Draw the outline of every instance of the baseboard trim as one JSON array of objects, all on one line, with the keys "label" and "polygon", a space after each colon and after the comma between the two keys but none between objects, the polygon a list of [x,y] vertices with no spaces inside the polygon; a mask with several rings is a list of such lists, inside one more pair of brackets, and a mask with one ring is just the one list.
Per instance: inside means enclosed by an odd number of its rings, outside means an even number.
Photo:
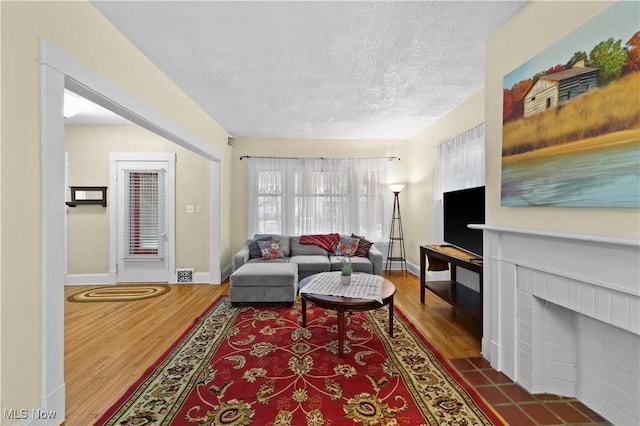
[{"label": "baseboard trim", "polygon": [[[45,425],[49,426],[62,424],[65,419],[65,391],[66,387],[63,382],[57,389],[47,396],[47,409],[42,406],[31,409],[21,409],[17,410],[12,413],[16,416],[14,425],[27,426]],[[5,420],[7,413],[3,412],[3,420]]]},{"label": "baseboard trim", "polygon": [[106,273],[102,274],[66,274],[66,285],[70,286],[73,285],[111,285],[115,283],[110,273]]},{"label": "baseboard trim", "polygon": [[208,284],[210,275],[209,272],[196,272],[195,274],[194,272],[193,283],[196,284]]},{"label": "baseboard trim", "polygon": [[228,266],[222,269],[221,272],[221,282],[223,282],[227,279],[229,278],[233,271],[233,265],[228,265]]},{"label": "baseboard trim", "polygon": [[[67,274],[66,279],[66,286],[97,285],[116,285],[115,280],[112,274]],[[177,283],[175,273],[172,275],[172,279],[167,283],[172,284],[210,284],[210,276],[209,272],[196,272],[194,274],[192,283]]]},{"label": "baseboard trim", "polygon": [[170,281],[168,281],[168,284],[184,285],[197,284],[209,284],[209,272],[193,272],[192,282],[177,282],[177,276],[175,270]]},{"label": "baseboard trim", "polygon": [[[106,273],[104,274],[67,274],[66,279],[66,286],[81,285],[116,285],[114,274]],[[192,283],[179,283],[182,284],[210,284],[210,272],[195,272],[194,274]],[[233,271],[233,265],[229,265],[221,270],[221,282],[223,282],[230,277]],[[407,271],[415,275],[419,275],[419,268],[414,264],[410,262],[407,262]],[[392,270],[398,270],[402,268],[399,262],[392,262],[391,267]],[[177,284],[175,272],[168,284]]]},{"label": "baseboard trim", "polygon": [[[411,262],[407,261],[406,262],[406,268],[408,272],[416,276],[419,276],[419,266]],[[397,270],[402,270],[402,262],[396,261],[392,261],[394,262],[390,262],[390,270],[396,271]],[[383,269],[386,270],[388,269]]]},{"label": "baseboard trim", "polygon": [[409,261],[407,261],[407,268],[409,272],[416,276],[419,276],[420,272],[420,270],[419,265],[417,265]]}]

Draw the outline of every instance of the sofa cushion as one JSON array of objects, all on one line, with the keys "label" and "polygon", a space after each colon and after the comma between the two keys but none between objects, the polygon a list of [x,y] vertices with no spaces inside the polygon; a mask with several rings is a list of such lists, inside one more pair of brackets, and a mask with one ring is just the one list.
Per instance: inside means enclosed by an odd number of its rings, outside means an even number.
[{"label": "sofa cushion", "polygon": [[359,242],[359,239],[350,237],[342,237],[339,242],[334,254],[337,256],[345,256],[350,257],[354,256],[357,250]]},{"label": "sofa cushion", "polygon": [[329,257],[326,255],[300,255],[298,256],[294,256],[290,258],[290,263],[298,264],[298,271],[302,273],[303,272],[329,272],[331,267]]},{"label": "sofa cushion", "polygon": [[253,287],[258,286],[262,287],[297,286],[298,276],[298,269],[296,264],[277,264],[251,263],[247,263],[232,273],[229,284],[233,287]]},{"label": "sofa cushion", "polygon": [[256,258],[248,260],[246,263],[266,264],[283,263],[290,263],[290,258],[286,257],[281,257],[283,258],[273,258],[266,260],[261,259],[263,258]]},{"label": "sofa cushion", "polygon": [[256,240],[269,237],[274,240],[279,240],[280,243],[280,247],[283,252],[285,257],[290,257],[290,236],[286,235],[278,234],[256,234],[253,239]]},{"label": "sofa cushion", "polygon": [[364,237],[356,235],[352,233],[351,237],[359,239],[359,242],[358,247],[356,251],[355,256],[362,257],[367,257],[370,249],[373,244],[374,243],[369,241],[364,238]]},{"label": "sofa cushion", "polygon": [[291,244],[291,256],[306,255],[321,255],[328,256],[328,252],[320,246],[311,244],[301,244],[301,237],[296,236],[291,238],[290,242]]},{"label": "sofa cushion", "polygon": [[[373,264],[368,258],[364,257],[350,257],[353,272],[356,272],[372,274],[374,273]],[[331,271],[340,271],[342,266],[343,257],[335,256],[330,256],[329,260],[331,264]]]}]

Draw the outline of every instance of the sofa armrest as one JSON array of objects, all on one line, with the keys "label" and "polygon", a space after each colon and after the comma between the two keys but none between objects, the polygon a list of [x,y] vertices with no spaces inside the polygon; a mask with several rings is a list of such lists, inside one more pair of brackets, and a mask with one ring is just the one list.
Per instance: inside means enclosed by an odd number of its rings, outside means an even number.
[{"label": "sofa armrest", "polygon": [[244,264],[248,262],[250,254],[249,251],[249,243],[253,240],[247,240],[242,248],[234,255],[233,262],[233,269],[234,271],[241,267]]},{"label": "sofa armrest", "polygon": [[375,244],[370,247],[368,257],[373,265],[373,274],[378,275],[383,275],[383,255],[381,251],[376,248]]}]

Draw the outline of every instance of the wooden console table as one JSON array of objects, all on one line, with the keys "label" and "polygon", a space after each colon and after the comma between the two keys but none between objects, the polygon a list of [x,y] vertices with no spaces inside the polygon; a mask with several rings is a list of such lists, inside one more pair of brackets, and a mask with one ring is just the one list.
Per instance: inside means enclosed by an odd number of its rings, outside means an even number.
[{"label": "wooden console table", "polygon": [[[427,289],[442,299],[448,302],[457,310],[473,321],[472,328],[481,334],[482,326],[483,259],[478,256],[452,246],[444,245],[421,245],[420,250],[420,300],[424,305],[425,299],[425,290]],[[479,274],[479,293],[457,282],[456,275],[456,266],[475,272]],[[429,270],[435,271],[450,270],[450,280],[442,281],[426,281],[427,257],[429,261]]]}]

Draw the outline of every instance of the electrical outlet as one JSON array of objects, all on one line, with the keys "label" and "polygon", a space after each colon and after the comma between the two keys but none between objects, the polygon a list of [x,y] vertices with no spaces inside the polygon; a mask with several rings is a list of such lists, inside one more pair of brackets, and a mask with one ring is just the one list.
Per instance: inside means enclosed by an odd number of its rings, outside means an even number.
[{"label": "electrical outlet", "polygon": [[202,206],[200,205],[196,205],[195,209],[196,213],[202,213]]},{"label": "electrical outlet", "polygon": [[186,212],[189,213],[193,213],[194,211],[194,206],[192,205],[187,205],[186,208]]}]

